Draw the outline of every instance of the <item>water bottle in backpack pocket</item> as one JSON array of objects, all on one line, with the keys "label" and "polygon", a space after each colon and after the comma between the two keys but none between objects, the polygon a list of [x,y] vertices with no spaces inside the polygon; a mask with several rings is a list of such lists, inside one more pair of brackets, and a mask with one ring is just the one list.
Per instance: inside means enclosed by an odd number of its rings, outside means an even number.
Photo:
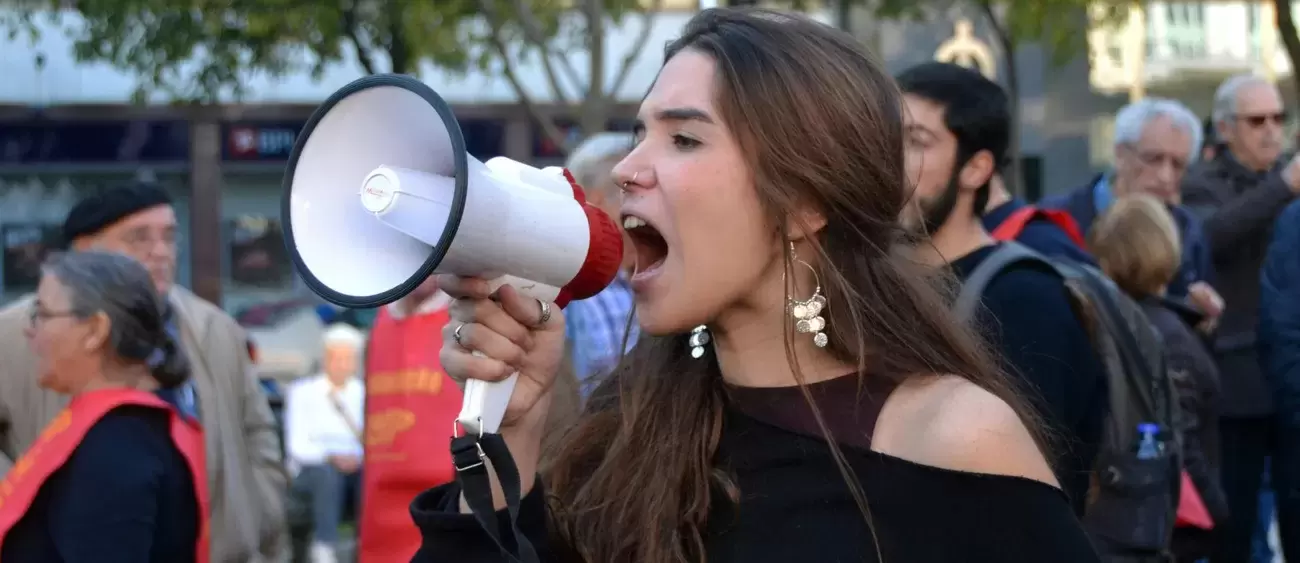
[{"label": "water bottle in backpack pocket", "polygon": [[1155,423],[1138,423],[1135,444],[1126,451],[1117,449],[1105,452],[1099,457],[1093,497],[1085,518],[1089,530],[1103,555],[1158,557],[1169,549],[1177,505],[1177,494],[1170,484],[1179,482],[1179,461],[1171,432]]}]

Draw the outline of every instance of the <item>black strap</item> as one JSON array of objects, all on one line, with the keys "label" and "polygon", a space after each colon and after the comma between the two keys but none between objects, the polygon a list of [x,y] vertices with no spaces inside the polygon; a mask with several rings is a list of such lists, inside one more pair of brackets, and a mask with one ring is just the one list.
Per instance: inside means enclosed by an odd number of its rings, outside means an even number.
[{"label": "black strap", "polygon": [[953,308],[960,318],[969,321],[974,320],[985,289],[997,275],[1014,265],[1024,261],[1045,263],[1048,267],[1052,266],[1041,255],[1022,245],[1013,241],[1008,241],[1002,243],[973,270],[963,279],[961,289]]},{"label": "black strap", "polygon": [[[452,458],[457,471],[457,478],[466,502],[480,525],[512,563],[540,563],[534,547],[518,526],[521,497],[521,481],[518,469],[502,437],[498,434],[489,433],[478,436],[468,435],[453,438],[451,444]],[[501,533],[499,518],[494,508],[490,480],[488,472],[489,463],[495,471],[506,500],[506,508],[510,524],[509,537]]]},{"label": "black strap", "polygon": [[1127,321],[1114,297],[1119,289],[1105,286],[1106,281],[1096,275],[1089,275],[1084,271],[1072,277],[1087,285],[1097,304],[1101,309],[1099,316],[1107,332],[1118,339],[1117,348],[1125,364],[1125,376],[1138,395],[1138,399],[1149,413],[1155,415],[1168,414],[1158,408],[1150,388],[1161,374],[1153,373],[1133,332],[1134,328]]}]

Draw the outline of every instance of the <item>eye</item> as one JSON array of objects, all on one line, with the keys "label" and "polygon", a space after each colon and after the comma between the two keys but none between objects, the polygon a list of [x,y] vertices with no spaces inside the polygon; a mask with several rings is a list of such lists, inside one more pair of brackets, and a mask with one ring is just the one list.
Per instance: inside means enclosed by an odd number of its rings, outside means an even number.
[{"label": "eye", "polygon": [[680,134],[675,134],[673,138],[674,145],[683,150],[688,150],[696,148],[702,144],[699,141],[687,136]]}]

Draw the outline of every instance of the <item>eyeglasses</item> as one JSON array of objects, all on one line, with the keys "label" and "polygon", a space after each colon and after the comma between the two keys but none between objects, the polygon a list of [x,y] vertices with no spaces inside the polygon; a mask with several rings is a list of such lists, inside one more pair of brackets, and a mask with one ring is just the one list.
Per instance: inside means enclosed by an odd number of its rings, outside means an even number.
[{"label": "eyeglasses", "polygon": [[1261,127],[1267,123],[1270,122],[1276,125],[1282,125],[1286,122],[1288,115],[1286,112],[1275,112],[1277,113],[1237,115],[1234,118],[1243,122],[1253,128]]},{"label": "eyeglasses", "polygon": [[1162,166],[1167,163],[1177,172],[1183,172],[1187,167],[1187,158],[1168,154],[1156,151],[1146,151],[1138,149],[1131,145],[1124,145],[1125,148],[1132,152],[1143,166],[1150,167],[1157,167]]},{"label": "eyeglasses", "polygon": [[174,250],[180,242],[181,238],[179,234],[174,231],[166,231],[156,236],[145,230],[134,230],[126,233],[120,240],[133,251],[142,253],[150,250],[160,243]]},{"label": "eyeglasses", "polygon": [[79,313],[73,310],[59,311],[51,311],[44,309],[37,305],[31,307],[29,314],[29,325],[34,328],[40,323],[52,318],[69,317],[78,317]]}]

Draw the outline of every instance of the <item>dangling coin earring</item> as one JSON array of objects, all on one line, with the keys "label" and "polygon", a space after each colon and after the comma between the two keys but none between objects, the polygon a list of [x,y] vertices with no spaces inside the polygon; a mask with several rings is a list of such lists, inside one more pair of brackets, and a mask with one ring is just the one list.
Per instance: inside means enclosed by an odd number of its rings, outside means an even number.
[{"label": "dangling coin earring", "polygon": [[706,326],[700,325],[693,329],[688,342],[691,348],[690,353],[693,358],[698,359],[704,355],[705,351],[704,346],[710,343],[711,338]]},{"label": "dangling coin earring", "polygon": [[809,264],[799,259],[794,252],[794,245],[791,241],[791,256],[793,261],[806,267],[813,272],[815,283],[815,288],[812,296],[805,300],[790,298],[788,308],[795,321],[796,332],[803,334],[813,334],[813,342],[817,347],[822,348],[828,344],[828,337],[823,331],[826,326],[826,321],[820,314],[826,306],[826,298],[822,295],[819,277],[815,269]]}]

